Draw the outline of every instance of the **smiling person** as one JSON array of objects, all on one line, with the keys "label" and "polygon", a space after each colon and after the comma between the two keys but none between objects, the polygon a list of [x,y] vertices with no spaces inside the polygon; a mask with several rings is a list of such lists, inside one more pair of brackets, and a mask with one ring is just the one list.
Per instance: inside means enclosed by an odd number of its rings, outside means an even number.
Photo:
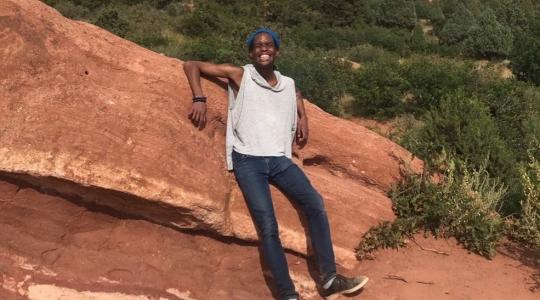
[{"label": "smiling person", "polygon": [[274,184],[292,200],[296,202],[307,219],[312,245],[318,265],[322,295],[327,299],[332,299],[341,294],[353,293],[363,287],[369,279],[364,276],[349,278],[336,273],[336,267],[328,220],[322,198],[312,185],[304,173],[291,159],[294,139],[301,145],[307,143],[308,133],[308,125],[301,94],[296,91],[294,81],[275,70],[274,63],[279,54],[280,40],[278,34],[267,28],[260,28],[248,36],[247,45],[252,63],[242,67],[226,64],[215,64],[197,61],[188,61],[184,63],[184,69],[193,93],[193,104],[188,116],[195,126],[203,127],[206,121],[206,98],[201,87],[200,78],[201,74],[228,79],[229,95],[226,142],[227,170],[233,170],[246,202],[254,220],[261,240],[264,259],[272,274],[281,300],[300,299],[289,274],[288,265],[278,232],[278,226],[274,212],[269,184]]}]

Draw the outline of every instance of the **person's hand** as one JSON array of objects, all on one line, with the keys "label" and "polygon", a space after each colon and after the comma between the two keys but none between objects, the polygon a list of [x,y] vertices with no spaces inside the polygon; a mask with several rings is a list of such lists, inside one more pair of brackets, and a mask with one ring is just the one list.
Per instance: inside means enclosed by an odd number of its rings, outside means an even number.
[{"label": "person's hand", "polygon": [[298,118],[297,124],[296,135],[296,141],[297,145],[301,148],[305,146],[307,143],[308,138],[309,134],[308,124],[307,117],[301,117],[303,118]]},{"label": "person's hand", "polygon": [[206,102],[193,102],[190,112],[188,113],[188,117],[193,124],[195,126],[199,128],[200,129],[204,128],[204,127],[206,123],[206,119],[207,107]]}]

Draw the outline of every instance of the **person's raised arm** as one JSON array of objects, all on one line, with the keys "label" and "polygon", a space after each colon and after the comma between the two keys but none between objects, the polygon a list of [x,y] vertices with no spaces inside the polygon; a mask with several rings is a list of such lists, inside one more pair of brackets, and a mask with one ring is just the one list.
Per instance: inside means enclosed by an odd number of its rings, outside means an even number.
[{"label": "person's raised arm", "polygon": [[296,134],[297,144],[301,149],[307,142],[309,134],[308,121],[303,101],[303,97],[299,89],[296,90],[297,112],[298,116],[297,121],[297,129]]},{"label": "person's raised arm", "polygon": [[228,64],[216,64],[198,61],[186,61],[183,65],[184,70],[192,91],[194,101],[190,110],[188,117],[194,125],[200,128],[204,127],[206,120],[206,113],[207,109],[206,104],[206,98],[202,89],[200,80],[201,74],[208,76],[224,78],[228,78],[237,89],[239,87],[243,74],[243,68]]}]

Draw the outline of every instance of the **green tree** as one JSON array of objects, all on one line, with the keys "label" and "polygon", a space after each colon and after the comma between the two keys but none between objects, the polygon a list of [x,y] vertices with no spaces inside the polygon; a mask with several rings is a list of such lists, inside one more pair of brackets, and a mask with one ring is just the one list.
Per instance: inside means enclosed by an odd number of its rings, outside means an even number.
[{"label": "green tree", "polygon": [[522,33],[517,36],[511,56],[511,68],[518,78],[535,83],[536,85],[540,85],[540,38],[539,40],[540,32],[540,21],[536,21],[536,22],[529,31]]},{"label": "green tree", "polygon": [[452,45],[460,43],[466,39],[468,35],[470,29],[476,22],[474,15],[461,3],[459,3],[450,16],[439,33],[439,37],[442,43],[445,44]]},{"label": "green tree", "polygon": [[410,0],[383,0],[380,5],[379,14],[377,18],[378,23],[384,26],[393,26],[406,28],[411,29],[415,26],[417,21],[417,17],[414,2]]},{"label": "green tree", "polygon": [[129,30],[129,23],[125,19],[121,18],[117,10],[110,8],[104,10],[98,17],[95,23],[98,26],[104,28],[117,35],[121,37],[125,37]]},{"label": "green tree", "polygon": [[403,141],[407,148],[420,157],[431,163],[445,151],[458,157],[473,169],[480,169],[487,162],[486,169],[491,177],[510,178],[513,174],[513,168],[516,162],[512,152],[501,137],[496,123],[490,114],[489,107],[477,98],[461,90],[457,90],[444,96],[437,106],[423,116],[424,126],[409,133]]},{"label": "green tree", "polygon": [[437,107],[442,98],[447,94],[459,89],[466,91],[469,93],[474,90],[478,81],[477,75],[473,70],[472,65],[451,59],[442,59],[436,60],[422,56],[418,56],[412,58],[401,66],[402,72],[402,76],[410,83],[410,87],[409,91],[412,97],[409,109],[416,114],[422,114],[434,107]]},{"label": "green tree", "polygon": [[529,22],[525,13],[519,4],[519,1],[513,0],[504,0],[502,1],[497,1],[498,5],[495,9],[495,13],[498,19],[502,23],[511,28],[511,29],[514,34],[522,32],[528,30]]},{"label": "green tree", "polygon": [[309,51],[304,49],[288,47],[281,52],[281,56],[277,63],[281,72],[286,75],[294,78],[296,85],[302,92],[303,96],[324,110],[335,115],[339,114],[339,109],[338,100],[343,97],[346,89],[350,84],[351,69],[350,64],[339,58],[328,56],[323,51]]},{"label": "green tree", "polygon": [[478,17],[477,24],[472,27],[469,32],[469,36],[465,42],[466,46],[467,52],[474,56],[489,58],[506,57],[509,55],[512,49],[513,39],[512,33],[509,27],[498,22],[493,10],[488,8]]},{"label": "green tree", "polygon": [[354,104],[353,108],[356,115],[373,117],[381,119],[392,118],[404,112],[404,102],[403,97],[409,85],[407,81],[401,77],[398,62],[384,61],[375,61],[365,65],[362,69],[357,70],[354,75],[353,83],[350,88],[350,92],[354,98]]}]

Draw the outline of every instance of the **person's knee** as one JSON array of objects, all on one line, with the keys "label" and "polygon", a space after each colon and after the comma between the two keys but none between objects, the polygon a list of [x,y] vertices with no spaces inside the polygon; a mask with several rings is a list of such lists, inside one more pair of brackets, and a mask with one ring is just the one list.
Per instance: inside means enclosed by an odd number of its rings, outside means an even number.
[{"label": "person's knee", "polygon": [[310,200],[307,205],[307,214],[310,215],[326,215],[326,210],[324,204],[323,198],[322,197],[315,189],[310,197]]},{"label": "person's knee", "polygon": [[262,239],[270,239],[274,238],[279,237],[279,232],[277,223],[275,219],[275,218],[270,217],[266,217],[261,219],[258,223],[260,234]]}]

